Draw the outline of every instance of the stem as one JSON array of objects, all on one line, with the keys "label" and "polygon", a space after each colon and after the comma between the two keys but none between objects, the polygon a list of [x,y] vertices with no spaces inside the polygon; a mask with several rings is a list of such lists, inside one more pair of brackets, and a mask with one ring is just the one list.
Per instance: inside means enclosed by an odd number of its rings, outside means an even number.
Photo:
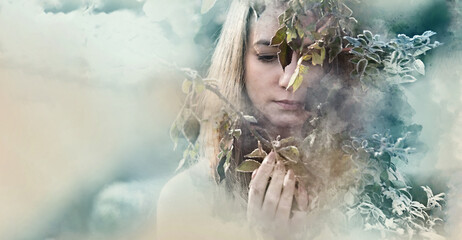
[{"label": "stem", "polygon": [[248,128],[252,135],[266,147],[269,148],[273,148],[271,143],[266,139],[261,136],[254,128],[250,123],[250,122],[246,120],[243,114],[224,96],[221,93],[218,89],[208,84],[204,84],[207,90],[211,91],[212,92],[229,106],[233,112],[237,114],[243,123],[246,128]]}]

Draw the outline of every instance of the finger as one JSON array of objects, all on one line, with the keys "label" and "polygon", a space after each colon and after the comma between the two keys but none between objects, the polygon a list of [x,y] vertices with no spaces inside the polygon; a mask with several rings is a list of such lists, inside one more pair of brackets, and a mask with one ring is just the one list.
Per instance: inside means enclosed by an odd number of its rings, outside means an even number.
[{"label": "finger", "polygon": [[280,200],[279,201],[276,213],[276,218],[278,221],[287,222],[289,219],[292,206],[293,199],[295,188],[295,177],[292,169],[289,169],[284,179],[283,188]]},{"label": "finger", "polygon": [[275,155],[272,151],[268,156],[267,155],[256,173],[254,178],[251,180],[250,185],[248,204],[247,212],[249,218],[249,214],[254,215],[256,211],[260,211],[262,204],[266,187],[267,185],[275,164]]},{"label": "finger", "polygon": [[308,203],[309,199],[308,198],[308,194],[305,186],[302,181],[298,181],[298,187],[295,191],[295,198],[298,208],[298,210],[303,211],[307,211],[308,207]]},{"label": "finger", "polygon": [[251,179],[254,179],[255,176],[258,169],[258,168],[254,170],[251,176]]},{"label": "finger", "polygon": [[279,160],[275,167],[267,190],[263,201],[262,210],[266,217],[270,219],[274,218],[279,200],[280,200],[282,188],[283,188],[283,184],[285,173],[285,169],[284,164]]},{"label": "finger", "polygon": [[307,212],[303,211],[293,211],[293,215],[290,221],[291,230],[296,232],[300,232],[306,225]]}]

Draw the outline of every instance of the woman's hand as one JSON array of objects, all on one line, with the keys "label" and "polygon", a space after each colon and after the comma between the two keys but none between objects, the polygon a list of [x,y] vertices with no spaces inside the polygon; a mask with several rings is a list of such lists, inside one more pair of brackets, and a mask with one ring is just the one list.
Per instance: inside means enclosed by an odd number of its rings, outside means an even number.
[{"label": "woman's hand", "polygon": [[[286,173],[284,164],[280,161],[276,161],[276,152],[271,152],[264,160],[261,166],[253,172],[250,187],[247,213],[247,217],[251,225],[261,228],[266,232],[270,231],[270,234],[276,237],[286,237],[292,233],[300,231],[303,226],[303,221],[306,213],[308,202],[308,196],[305,188],[299,183],[297,188],[294,173],[290,168]],[[298,207],[298,211],[293,211],[293,200],[294,196]]]}]

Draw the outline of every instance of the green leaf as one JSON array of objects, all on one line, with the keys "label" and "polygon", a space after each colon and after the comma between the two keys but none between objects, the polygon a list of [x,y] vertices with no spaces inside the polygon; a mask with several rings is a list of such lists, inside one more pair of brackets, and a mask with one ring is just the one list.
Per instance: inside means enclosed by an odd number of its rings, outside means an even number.
[{"label": "green leaf", "polygon": [[274,46],[278,45],[282,43],[286,37],[286,33],[287,27],[285,26],[280,28],[279,28],[273,37],[272,37],[270,45],[273,46]]},{"label": "green leaf", "polygon": [[200,121],[192,114],[191,114],[184,124],[183,127],[183,131],[184,135],[188,140],[189,142],[193,143],[196,141],[200,131]]},{"label": "green leaf", "polygon": [[296,30],[292,28],[287,28],[286,33],[286,40],[288,43],[292,41],[292,40],[297,38],[298,37],[297,34]]},{"label": "green leaf", "polygon": [[260,167],[261,164],[257,161],[253,160],[246,160],[240,164],[236,169],[237,170],[235,171],[248,173],[252,172]]},{"label": "green leaf", "polygon": [[423,75],[425,75],[425,66],[423,62],[419,59],[417,59],[416,61],[415,59],[414,66],[417,72]]},{"label": "green leaf", "polygon": [[192,81],[191,81],[187,79],[186,79],[183,81],[182,88],[183,93],[187,94],[190,93],[192,84]]},{"label": "green leaf", "polygon": [[248,115],[244,115],[244,119],[249,122],[252,123],[257,123],[257,121],[255,117]]},{"label": "green leaf", "polygon": [[334,38],[328,45],[329,53],[328,51],[329,59],[329,63],[331,63],[335,58],[342,50],[342,40],[340,36],[338,36]]},{"label": "green leaf", "polygon": [[300,87],[303,81],[303,75],[309,68],[309,67],[302,64],[299,64],[296,69],[292,75],[288,85],[286,89],[289,89],[291,86],[294,92]]},{"label": "green leaf", "polygon": [[293,162],[298,162],[300,157],[300,154],[298,148],[294,146],[289,146],[281,148],[277,151],[279,154],[287,160]]},{"label": "green leaf", "polygon": [[203,79],[197,78],[194,81],[194,86],[195,92],[199,94],[200,93],[205,90],[205,86],[202,80]]},{"label": "green leaf", "polygon": [[404,182],[397,180],[391,180],[391,182],[395,188],[399,189],[406,188],[407,186]]},{"label": "green leaf", "polygon": [[381,59],[379,55],[375,53],[368,53],[370,54],[366,54],[366,58],[367,57],[372,60],[376,62],[377,63],[381,63]]},{"label": "green leaf", "polygon": [[201,9],[201,14],[204,14],[208,12],[215,4],[216,0],[202,0]]},{"label": "green leaf", "polygon": [[385,170],[380,174],[380,178],[382,182],[385,182],[389,180],[389,177],[388,172],[389,171]]},{"label": "green leaf", "polygon": [[267,153],[263,150],[259,148],[256,149],[251,152],[251,153],[244,156],[246,158],[258,159],[262,159],[266,157],[267,155]]},{"label": "green leaf", "polygon": [[291,57],[291,52],[286,40],[284,40],[278,47],[280,51],[278,53],[278,60],[283,69],[284,70],[286,66],[290,64],[292,56]]}]

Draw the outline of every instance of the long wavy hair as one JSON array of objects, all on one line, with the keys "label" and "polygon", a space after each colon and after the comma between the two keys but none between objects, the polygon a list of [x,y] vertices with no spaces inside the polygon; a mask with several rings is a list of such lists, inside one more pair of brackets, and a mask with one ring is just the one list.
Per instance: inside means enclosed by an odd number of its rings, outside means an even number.
[{"label": "long wavy hair", "polygon": [[[247,95],[245,85],[245,64],[244,59],[251,22],[255,19],[255,11],[249,0],[235,0],[231,4],[213,55],[207,78],[216,80],[221,93],[242,112],[252,112],[252,105]],[[200,102],[199,106],[202,118],[207,120],[201,122],[200,143],[200,156],[210,163],[211,174],[217,181],[218,177],[216,169],[219,161],[218,156],[220,149],[220,141],[223,136],[219,129],[220,120],[217,115],[225,105],[214,93],[207,92]],[[339,176],[348,169],[348,164],[340,160],[341,156],[338,139],[333,141],[328,131],[322,131],[312,147],[317,149],[316,153],[306,150],[307,154],[314,158],[322,156],[322,158],[307,164],[314,172],[318,172],[318,176],[312,177],[310,186],[321,185],[320,181],[326,180],[326,174]],[[250,174],[237,173],[235,169],[243,160],[243,156],[257,147],[257,142],[246,129],[242,129],[243,134],[234,144],[232,161],[226,175],[225,184],[241,197],[246,198],[247,191],[250,180]],[[341,79],[342,87],[331,96],[332,108],[339,112],[339,116],[347,115],[351,116],[351,108],[345,108],[345,104],[348,100],[350,86],[355,84],[349,80],[349,71],[351,67],[348,61],[348,56],[339,55],[335,61],[328,66],[335,71],[337,78]],[[343,117],[342,121],[353,122],[349,117]],[[318,127],[330,128],[325,125]],[[321,144],[329,141],[328,145]],[[348,127],[343,127],[344,132]],[[356,104],[350,103],[351,107]],[[276,1],[283,4],[283,1]]]}]

